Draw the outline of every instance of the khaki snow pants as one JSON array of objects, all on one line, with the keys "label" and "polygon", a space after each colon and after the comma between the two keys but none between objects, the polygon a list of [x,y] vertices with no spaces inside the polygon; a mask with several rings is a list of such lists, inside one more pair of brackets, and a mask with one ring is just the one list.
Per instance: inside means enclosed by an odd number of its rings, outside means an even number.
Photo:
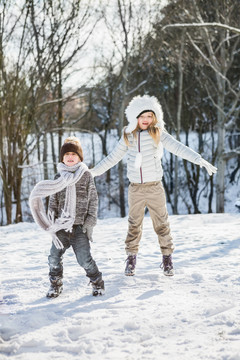
[{"label": "khaki snow pants", "polygon": [[164,255],[170,255],[174,249],[173,241],[170,230],[168,219],[168,214],[166,206],[166,201],[165,192],[162,184],[159,180],[158,182],[151,182],[142,184],[134,183],[130,183],[128,191],[129,214],[128,221],[128,233],[125,242],[125,248],[127,255],[138,253],[139,245],[142,233],[142,225],[146,207],[148,208],[155,232],[157,233],[161,252]]}]

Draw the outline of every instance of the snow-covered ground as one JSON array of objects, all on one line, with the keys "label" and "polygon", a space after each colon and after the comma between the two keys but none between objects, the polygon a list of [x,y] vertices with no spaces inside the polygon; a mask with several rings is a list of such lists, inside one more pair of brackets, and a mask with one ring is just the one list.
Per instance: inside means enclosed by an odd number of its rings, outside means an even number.
[{"label": "snow-covered ground", "polygon": [[124,240],[127,229],[127,219],[114,218],[99,220],[94,232],[95,241],[92,245],[92,253],[105,278],[106,296],[95,298],[91,296],[91,290],[83,270],[77,264],[71,248],[64,256],[64,290],[59,298],[49,300],[45,296],[48,286],[48,271],[47,258],[50,246],[50,240],[47,234],[33,223],[21,223],[0,228],[1,273],[0,330],[0,359],[29,360],[97,360],[154,360],[158,359],[185,360],[195,359],[240,360],[240,354],[240,214],[205,214],[203,215],[188,215],[170,216],[171,227],[175,240],[174,262],[176,273],[172,278],[165,277],[160,268],[161,256],[149,216],[144,219],[144,229],[137,264],[137,271],[135,277],[125,277],[124,272],[125,263]]}]

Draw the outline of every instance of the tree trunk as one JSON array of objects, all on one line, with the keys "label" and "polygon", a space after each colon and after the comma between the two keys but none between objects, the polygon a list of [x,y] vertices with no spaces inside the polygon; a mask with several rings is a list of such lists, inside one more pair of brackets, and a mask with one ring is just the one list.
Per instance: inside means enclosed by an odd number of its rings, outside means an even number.
[{"label": "tree trunk", "polygon": [[[182,59],[184,47],[185,30],[182,35],[180,52],[178,60],[178,70],[179,74],[178,89],[178,101],[177,118],[176,137],[179,142],[180,139],[181,122],[182,104],[183,81],[183,70]],[[178,214],[178,195],[179,191],[178,186],[179,188],[178,173],[178,169],[179,161],[177,155],[175,158],[175,178],[174,183],[175,181],[174,188],[174,208],[173,212],[174,214]]]},{"label": "tree trunk", "polygon": [[95,156],[95,148],[94,139],[94,135],[92,132],[91,136],[92,148],[92,166],[94,167],[96,163]]},{"label": "tree trunk", "polygon": [[[122,92],[122,100],[120,108],[119,117],[118,136],[121,138],[124,121],[125,101],[126,94],[127,90],[127,83],[128,63],[128,55],[126,55],[126,61],[124,65],[123,71]],[[121,217],[125,217],[126,215],[125,206],[124,185],[124,179],[123,164],[121,160],[118,166],[119,184],[119,193],[120,209]]]},{"label": "tree trunk", "polygon": [[3,188],[4,200],[6,217],[7,221],[7,225],[11,224],[12,222],[12,187],[10,183],[8,182],[6,170],[4,163],[2,163],[3,168],[2,173]]},{"label": "tree trunk", "polygon": [[217,153],[218,163],[217,161],[218,167],[217,177],[216,190],[216,212],[219,213],[224,213],[224,192],[225,188],[224,181],[225,171],[225,167],[226,163],[223,157],[224,146],[223,144],[224,142],[225,132],[224,128],[219,127],[218,130],[218,149]]},{"label": "tree trunk", "polygon": [[121,160],[118,165],[119,183],[119,189],[120,207],[120,211],[121,217],[125,217],[126,216],[125,205],[124,186],[124,182],[123,169],[123,163]]},{"label": "tree trunk", "polygon": [[[224,202],[225,182],[225,170],[226,162],[223,156],[225,147],[225,126],[224,128],[225,121],[225,117],[222,111],[218,110],[217,113],[218,134],[217,153],[217,165],[218,169],[217,173],[216,190],[216,213],[224,213]],[[224,86],[225,84],[223,78],[218,78],[218,82],[221,83],[221,92],[219,92],[218,101],[218,109],[224,109]]]},{"label": "tree trunk", "polygon": [[43,166],[44,180],[47,180],[48,178],[48,172],[47,155],[47,135],[48,134],[44,133],[43,140],[43,156],[42,158]]},{"label": "tree trunk", "polygon": [[52,159],[54,171],[54,173],[57,173],[57,166],[58,160],[57,162],[56,156],[54,144],[54,137],[53,132],[50,132],[51,144]]},{"label": "tree trunk", "polygon": [[60,152],[62,144],[62,137],[63,133],[62,129],[63,115],[63,110],[62,91],[62,68],[61,59],[59,59],[58,68],[58,100],[59,98],[58,105],[58,128],[59,126],[58,135],[58,150],[60,156]]},{"label": "tree trunk", "polygon": [[22,177],[22,168],[18,168],[17,170],[15,187],[15,191],[16,207],[16,213],[15,222],[17,223],[22,222],[22,212],[21,199],[21,195]]}]

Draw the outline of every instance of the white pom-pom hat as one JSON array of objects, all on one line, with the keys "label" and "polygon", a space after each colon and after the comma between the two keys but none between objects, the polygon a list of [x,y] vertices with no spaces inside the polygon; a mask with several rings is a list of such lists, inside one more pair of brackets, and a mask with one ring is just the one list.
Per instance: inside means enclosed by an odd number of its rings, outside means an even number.
[{"label": "white pom-pom hat", "polygon": [[143,95],[145,96],[135,96],[130,102],[125,111],[126,116],[128,121],[128,125],[125,130],[126,133],[130,133],[134,131],[136,128],[138,123],[138,119],[137,119],[141,113],[148,111],[152,111],[155,115],[157,120],[157,125],[160,129],[164,130],[164,124],[162,108],[156,97],[147,95]]}]

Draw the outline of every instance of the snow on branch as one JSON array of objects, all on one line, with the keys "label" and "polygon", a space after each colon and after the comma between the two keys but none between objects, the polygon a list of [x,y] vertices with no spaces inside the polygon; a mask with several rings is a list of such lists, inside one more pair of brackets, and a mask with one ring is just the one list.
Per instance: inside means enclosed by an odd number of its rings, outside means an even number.
[{"label": "snow on branch", "polygon": [[39,104],[38,106],[41,107],[46,105],[53,104],[61,102],[65,102],[72,101],[79,99],[85,96],[85,93],[84,93],[82,94],[80,95],[82,96],[68,96],[64,98],[59,98],[47,101],[44,102]]},{"label": "snow on branch", "polygon": [[228,26],[230,25],[219,23],[214,22],[210,23],[179,23],[166,25],[161,29],[164,30],[168,28],[181,27],[217,27],[222,28],[226,30],[232,31],[238,34],[240,34],[240,29],[234,27]]},{"label": "snow on branch", "polygon": [[235,117],[231,119],[225,124],[225,130],[230,130],[234,128],[236,124],[236,117]]},{"label": "snow on branch", "polygon": [[133,89],[126,94],[127,96],[135,92],[136,91],[142,86],[146,83],[147,83],[147,80],[144,80],[140,83]]},{"label": "snow on branch", "polygon": [[240,155],[240,147],[237,147],[237,148],[233,150],[223,154],[223,158],[224,160],[228,160],[232,158],[236,157]]}]

